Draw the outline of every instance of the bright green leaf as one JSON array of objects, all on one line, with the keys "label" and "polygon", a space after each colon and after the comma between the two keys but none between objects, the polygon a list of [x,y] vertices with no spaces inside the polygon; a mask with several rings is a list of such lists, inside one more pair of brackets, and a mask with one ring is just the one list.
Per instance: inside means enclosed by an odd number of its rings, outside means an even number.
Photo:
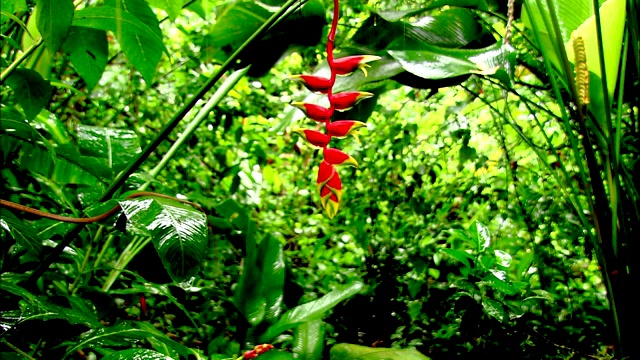
[{"label": "bright green leaf", "polygon": [[79,125],[77,129],[78,141],[78,147],[83,154],[97,158],[106,159],[108,166],[116,172],[121,170],[141,152],[140,143],[136,133],[131,130]]},{"label": "bright green leaf", "polygon": [[323,321],[319,319],[319,320],[310,321],[299,325],[296,329],[294,335],[294,342],[292,350],[298,360],[318,360],[322,359],[322,355],[324,344],[324,330]]},{"label": "bright green leaf", "polygon": [[171,20],[175,21],[180,14],[182,9],[181,2],[176,0],[149,0],[149,4],[153,7],[159,8],[165,11]]},{"label": "bright green leaf", "polygon": [[60,48],[66,37],[73,19],[74,13],[74,5],[72,0],[37,0],[36,3],[38,7],[36,23],[39,31],[42,36],[51,56]]},{"label": "bright green leaf", "polygon": [[97,85],[105,69],[108,59],[108,47],[106,31],[104,30],[88,28],[84,27],[72,26],[69,31],[68,37],[62,46],[64,51],[68,53],[72,63],[80,75],[85,81],[89,91]]},{"label": "bright green leaf", "polygon": [[104,357],[103,360],[128,360],[132,359],[141,360],[175,360],[170,357],[155,351],[148,349],[129,349],[112,353]]},{"label": "bright green leaf", "polygon": [[364,285],[360,282],[356,282],[341,289],[332,291],[321,298],[296,307],[288,311],[274,324],[268,328],[260,338],[262,342],[268,342],[281,333],[302,323],[308,321],[323,319],[322,318],[326,312],[334,307],[341,302],[359,293],[364,289]]},{"label": "bright green leaf", "polygon": [[349,360],[353,359],[372,360],[428,360],[431,359],[421,353],[414,348],[406,349],[394,349],[378,347],[375,348],[358,345],[342,343],[332,347],[330,351],[330,360]]}]

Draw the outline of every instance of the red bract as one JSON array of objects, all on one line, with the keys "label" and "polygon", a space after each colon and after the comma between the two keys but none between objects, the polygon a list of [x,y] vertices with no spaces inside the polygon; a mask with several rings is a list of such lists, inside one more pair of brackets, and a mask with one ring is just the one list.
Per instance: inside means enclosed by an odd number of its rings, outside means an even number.
[{"label": "red bract", "polygon": [[254,348],[258,355],[262,354],[268,351],[273,349],[275,347],[271,344],[262,344],[260,345],[256,345]]},{"label": "red bract", "polygon": [[350,109],[360,101],[374,95],[367,92],[353,91],[333,93],[336,76],[341,75],[347,75],[361,68],[367,77],[366,67],[368,62],[380,59],[378,56],[366,55],[349,56],[337,59],[333,58],[333,53],[339,15],[339,0],[334,0],[333,18],[327,40],[327,60],[331,73],[329,78],[312,75],[296,75],[292,78],[302,81],[309,90],[326,94],[331,105],[329,108],[317,105],[300,102],[295,102],[291,104],[303,110],[307,117],[325,124],[326,134],[313,130],[304,129],[296,130],[306,141],[315,146],[322,147],[324,160],[320,164],[317,177],[317,185],[321,200],[321,204],[330,218],[336,216],[342,196],[342,182],[334,165],[351,165],[357,167],[358,165],[354,158],[338,149],[327,147],[332,137],[343,137],[353,134],[356,129],[366,126],[364,123],[352,120],[346,120],[331,122],[331,118],[335,110],[342,111]]},{"label": "red bract", "polygon": [[352,134],[356,130],[362,127],[366,127],[366,124],[358,121],[348,120],[344,120],[340,121],[335,121],[327,124],[326,127],[329,136],[340,137],[345,137]]},{"label": "red bract", "polygon": [[306,115],[308,117],[316,121],[321,122],[325,122],[329,121],[332,115],[332,111],[329,109],[318,105],[306,103],[298,102],[294,102],[290,104],[297,107],[303,111]]},{"label": "red bract", "polygon": [[293,131],[293,132],[297,133],[303,137],[306,141],[315,146],[322,147],[322,148],[326,147],[330,140],[330,136],[314,130],[304,129],[298,129]]},{"label": "red bract", "polygon": [[295,75],[290,78],[302,81],[302,82],[306,88],[313,92],[327,93],[332,86],[332,84],[329,78],[311,75]]},{"label": "red bract", "polygon": [[255,359],[258,355],[258,353],[254,350],[250,350],[243,353],[243,359]]},{"label": "red bract", "polygon": [[355,159],[349,155],[345,153],[340,150],[333,148],[325,148],[323,152],[324,158],[327,163],[334,165],[349,165],[353,166],[358,167],[358,165]]},{"label": "red bract", "polygon": [[335,110],[343,111],[351,109],[353,106],[362,100],[373,96],[373,93],[354,91],[348,92],[343,92],[331,95],[330,98],[330,103],[334,106]]},{"label": "red bract", "polygon": [[336,173],[335,169],[332,165],[325,161],[322,161],[319,167],[317,181],[317,185],[320,190]]},{"label": "red bract", "polygon": [[381,59],[379,56],[367,55],[357,55],[355,56],[349,56],[336,59],[334,61],[332,69],[337,75],[346,75],[350,74],[356,70],[361,69],[364,73],[366,77],[367,75],[366,67],[368,67],[367,63],[373,61]]}]

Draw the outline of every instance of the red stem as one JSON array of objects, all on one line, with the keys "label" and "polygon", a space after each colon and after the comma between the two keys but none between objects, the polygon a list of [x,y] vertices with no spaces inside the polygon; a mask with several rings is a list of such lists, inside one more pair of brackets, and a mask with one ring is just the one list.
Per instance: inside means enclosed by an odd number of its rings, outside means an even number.
[{"label": "red stem", "polygon": [[[335,83],[336,78],[336,74],[334,70],[334,55],[333,53],[335,45],[335,35],[336,35],[339,17],[339,0],[334,0],[333,18],[329,34],[328,33],[327,50],[327,61],[331,71],[330,80],[331,85],[328,90],[327,95],[329,99],[330,103],[330,111],[333,117],[334,107],[330,100],[333,94],[333,87]],[[330,124],[331,118],[325,122],[325,129],[330,140],[332,136],[326,131],[326,125]]]}]

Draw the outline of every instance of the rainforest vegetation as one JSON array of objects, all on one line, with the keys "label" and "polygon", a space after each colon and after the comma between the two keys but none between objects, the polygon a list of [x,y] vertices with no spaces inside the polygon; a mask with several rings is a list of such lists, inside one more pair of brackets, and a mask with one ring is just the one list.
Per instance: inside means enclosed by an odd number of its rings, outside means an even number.
[{"label": "rainforest vegetation", "polygon": [[336,360],[513,359],[640,359],[637,341],[640,240],[640,31],[637,0],[0,0],[0,359],[261,359]]}]

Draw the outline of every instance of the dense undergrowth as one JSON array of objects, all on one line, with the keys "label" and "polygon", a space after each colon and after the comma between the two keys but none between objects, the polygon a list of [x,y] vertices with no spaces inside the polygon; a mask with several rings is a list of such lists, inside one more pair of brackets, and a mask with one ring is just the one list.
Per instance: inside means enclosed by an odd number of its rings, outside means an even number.
[{"label": "dense undergrowth", "polygon": [[[298,101],[328,105],[290,76],[305,73],[329,76],[326,56],[328,27],[337,1],[188,1],[183,8],[171,2],[135,0],[59,1],[2,0],[1,200],[73,218],[99,216],[89,224],[71,224],[6,205],[0,208],[0,356],[4,359],[252,358],[315,359],[423,359],[476,358],[480,356],[517,359],[633,358],[630,327],[638,313],[632,307],[637,248],[631,240],[637,235],[638,113],[637,0],[603,2],[624,26],[612,29],[602,26],[619,56],[614,70],[596,71],[589,61],[591,99],[586,99],[572,70],[576,62],[552,33],[567,42],[578,33],[592,46],[582,22],[595,21],[590,2],[557,1],[559,7],[551,12],[544,1],[498,1],[341,2],[335,57],[359,54],[379,55],[366,71],[336,79],[335,91],[367,91],[374,96],[333,118],[367,122],[359,134],[340,140],[340,149],[358,159],[359,168],[338,168],[342,189],[339,210],[331,220],[323,211],[316,183],[322,151],[292,133],[295,128],[323,129],[289,104]],[[600,80],[603,73],[615,79],[612,87]],[[265,352],[255,345],[270,343],[276,348]],[[543,19],[562,28],[542,28]]]}]

